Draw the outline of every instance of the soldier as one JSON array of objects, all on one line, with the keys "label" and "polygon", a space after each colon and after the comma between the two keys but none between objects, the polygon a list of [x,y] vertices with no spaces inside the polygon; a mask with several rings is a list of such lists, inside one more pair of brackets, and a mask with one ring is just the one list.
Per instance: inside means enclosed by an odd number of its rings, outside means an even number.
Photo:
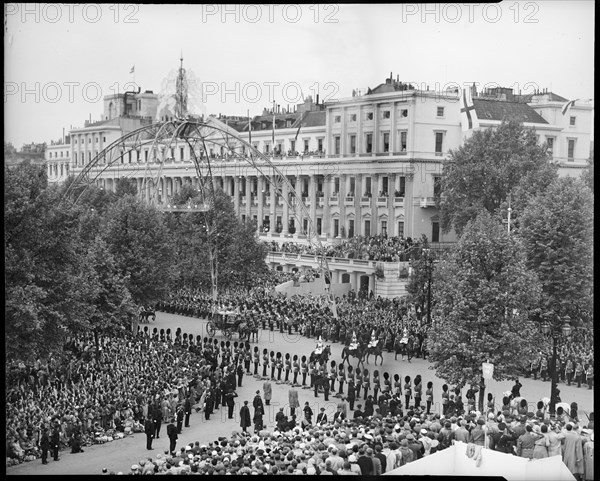
[{"label": "soldier", "polygon": [[298,355],[295,354],[293,358],[292,368],[293,370],[293,378],[292,385],[294,386],[298,386],[298,375],[300,371],[300,364],[298,359]]},{"label": "soldier", "polygon": [[573,379],[573,375],[574,371],[573,361],[569,358],[566,363],[565,370],[567,382],[568,386],[570,386]]},{"label": "soldier", "polygon": [[335,383],[337,376],[336,362],[333,359],[330,364],[331,367],[329,373],[329,378],[331,383],[330,387],[331,391],[335,392]]},{"label": "soldier", "polygon": [[176,414],[177,424],[177,433],[180,435],[183,427],[184,413],[184,411],[183,407],[180,403],[177,408]]},{"label": "soldier", "polygon": [[302,383],[302,387],[303,389],[307,387],[306,384],[306,379],[309,369],[306,356],[304,354],[301,359],[301,363]]},{"label": "soldier", "polygon": [[263,348],[263,367],[262,380],[267,379],[267,371],[269,364],[269,359],[268,352],[267,348]]},{"label": "soldier", "polygon": [[254,377],[257,378],[259,377],[258,370],[260,359],[260,354],[258,346],[255,346],[254,349],[253,353],[254,371]]},{"label": "soldier", "polygon": [[275,370],[277,366],[276,364],[275,353],[276,352],[272,351],[270,353],[270,357],[269,361],[271,369],[271,374],[270,378],[271,380],[275,380]]},{"label": "soldier", "polygon": [[385,372],[383,375],[384,379],[384,388],[383,386],[382,392],[387,394],[391,394],[392,389],[391,380],[389,373]]},{"label": "soldier", "polygon": [[277,352],[276,360],[277,372],[277,383],[280,384],[281,382],[281,375],[283,368],[283,357],[281,353],[282,352]]},{"label": "soldier", "polygon": [[378,394],[380,390],[380,381],[379,372],[378,370],[374,370],[373,377],[373,384],[374,392],[373,396],[376,401],[378,398]]},{"label": "soldier", "polygon": [[339,383],[338,381],[339,386],[338,391],[338,396],[336,397],[341,397],[344,393],[343,386],[344,388],[344,383],[346,379],[345,369],[343,364],[338,365],[338,377]]},{"label": "soldier", "polygon": [[354,411],[354,403],[356,398],[355,391],[355,386],[353,378],[348,379],[348,385],[347,387],[348,391],[347,398],[349,405],[350,410]]},{"label": "soldier", "polygon": [[366,401],[368,397],[368,392],[370,388],[371,381],[370,380],[370,374],[368,369],[364,369],[363,373],[363,377],[364,397],[364,401]]},{"label": "soldier", "polygon": [[361,398],[360,397],[360,394],[363,383],[363,373],[361,369],[357,367],[356,373],[356,377],[355,394],[357,399]]},{"label": "soldier", "polygon": [[249,342],[246,342],[244,352],[244,365],[246,374],[251,375],[252,373],[250,369],[252,358],[252,354],[251,347]]},{"label": "soldier", "polygon": [[291,363],[291,357],[289,353],[285,353],[285,377],[284,382],[287,384],[289,381],[289,375],[291,371],[292,366]]}]

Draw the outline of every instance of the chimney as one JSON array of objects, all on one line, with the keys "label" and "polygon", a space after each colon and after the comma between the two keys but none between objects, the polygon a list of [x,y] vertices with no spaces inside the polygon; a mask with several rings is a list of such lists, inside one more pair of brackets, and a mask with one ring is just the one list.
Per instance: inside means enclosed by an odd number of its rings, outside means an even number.
[{"label": "chimney", "polygon": [[316,105],[319,105],[319,95],[317,92],[316,97]]},{"label": "chimney", "polygon": [[65,142],[65,129],[63,126],[62,142],[63,145]]},{"label": "chimney", "polygon": [[399,82],[399,73],[397,76],[397,80],[396,80],[398,84]]}]

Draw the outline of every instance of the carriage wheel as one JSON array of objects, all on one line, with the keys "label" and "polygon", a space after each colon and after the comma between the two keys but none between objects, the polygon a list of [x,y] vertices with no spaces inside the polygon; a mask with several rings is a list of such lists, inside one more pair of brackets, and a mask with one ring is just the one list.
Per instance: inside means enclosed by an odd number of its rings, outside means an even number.
[{"label": "carriage wheel", "polygon": [[225,329],[223,332],[225,338],[230,339],[232,338],[232,331],[228,329]]},{"label": "carriage wheel", "polygon": [[214,337],[216,330],[214,325],[212,322],[208,322],[207,325],[207,333],[209,336],[210,337]]}]

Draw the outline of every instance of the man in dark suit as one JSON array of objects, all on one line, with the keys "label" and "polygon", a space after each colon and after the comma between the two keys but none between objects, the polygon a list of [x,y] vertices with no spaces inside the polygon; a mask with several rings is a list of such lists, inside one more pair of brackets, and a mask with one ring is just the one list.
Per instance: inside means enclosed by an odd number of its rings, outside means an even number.
[{"label": "man in dark suit", "polygon": [[242,380],[244,373],[244,368],[241,362],[239,363],[238,364],[236,369],[237,375],[237,385],[238,387],[242,387]]},{"label": "man in dark suit", "polygon": [[175,418],[171,418],[170,422],[167,426],[167,436],[168,436],[170,440],[170,444],[169,451],[173,456],[175,452],[176,443],[178,436],[177,429],[174,423],[175,423]]},{"label": "man in dark suit", "polygon": [[49,433],[48,429],[44,427],[42,431],[43,431],[40,441],[42,464],[48,464],[48,460],[47,460],[49,448],[50,448],[50,440]]},{"label": "man in dark suit", "polygon": [[355,409],[354,412],[353,418],[355,419],[361,417],[361,419],[364,415],[363,411],[361,410],[362,406],[362,404],[359,404],[358,403],[356,411]]},{"label": "man in dark suit", "polygon": [[356,398],[355,391],[355,387],[353,379],[349,379],[347,389],[348,389],[347,398],[349,405],[349,409],[353,411],[354,409],[354,403]]},{"label": "man in dark suit", "polygon": [[325,413],[325,408],[321,408],[320,410],[321,412],[317,415],[316,420],[316,424],[318,425],[322,425],[327,423],[327,417]]},{"label": "man in dark suit", "polygon": [[229,391],[226,395],[226,403],[228,407],[228,418],[231,419],[233,418],[233,415],[235,403],[235,399],[238,395],[231,389],[229,389]]},{"label": "man in dark suit", "polygon": [[189,423],[192,410],[192,396],[191,394],[186,398],[184,412],[185,410],[185,422],[184,426],[186,427],[190,427]]},{"label": "man in dark suit", "polygon": [[158,440],[163,418],[162,410],[159,404],[154,406],[153,415],[153,421],[155,429],[155,438]]},{"label": "man in dark suit", "polygon": [[60,434],[58,426],[55,426],[50,439],[50,445],[53,451],[53,455],[54,461],[58,461],[59,459],[60,438]]},{"label": "man in dark suit", "polygon": [[241,426],[243,432],[245,433],[247,432],[247,428],[251,426],[251,420],[250,411],[248,405],[248,401],[246,400],[240,410],[240,428]]},{"label": "man in dark suit", "polygon": [[176,414],[177,426],[177,434],[181,434],[183,426],[184,415],[184,411],[183,407],[180,403],[177,408]]},{"label": "man in dark suit", "polygon": [[149,417],[145,420],[144,427],[144,431],[146,435],[147,441],[147,450],[152,450],[152,441],[154,437],[155,429],[154,423],[151,416],[147,416]]}]

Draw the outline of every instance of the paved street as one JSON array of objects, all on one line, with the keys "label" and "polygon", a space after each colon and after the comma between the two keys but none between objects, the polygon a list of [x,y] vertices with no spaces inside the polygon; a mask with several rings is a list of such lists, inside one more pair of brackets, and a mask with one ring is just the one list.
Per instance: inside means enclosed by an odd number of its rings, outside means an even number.
[{"label": "paved street", "polygon": [[[100,474],[103,467],[116,472],[120,471],[127,473],[131,465],[150,455],[154,456],[169,448],[166,433],[166,425],[162,426],[160,439],[154,439],[154,451],[150,452],[145,449],[145,435],[141,433],[102,445],[96,445],[85,448],[85,453],[76,454],[62,453],[60,462],[50,460],[48,465],[42,465],[40,460],[9,468],[7,474]],[[239,430],[239,409],[245,399],[251,402],[257,389],[262,389],[263,382],[250,376],[244,376],[237,400],[234,420],[227,419],[227,408],[220,407],[211,417],[210,421],[205,421],[202,413],[192,414],[189,428],[184,428],[177,444],[178,448],[190,442],[198,441],[202,444],[230,434],[235,430]],[[440,412],[441,388],[443,381],[436,377],[428,362],[418,358],[409,362],[394,361],[394,354],[385,352],[383,366],[376,366],[380,373],[388,372],[392,378],[397,372],[401,377],[421,374],[424,386],[431,380],[434,385],[435,412]],[[286,354],[308,355],[315,347],[315,341],[296,334],[291,335],[259,330],[259,348],[262,355],[263,348]],[[158,312],[156,320],[148,325],[151,331],[154,327],[168,329],[174,333],[179,326],[183,332],[204,337],[206,333],[206,321],[194,318]],[[586,414],[593,410],[593,392],[584,387],[559,385],[563,402],[578,401],[580,416],[587,422]],[[273,394],[271,405],[266,407],[264,419],[268,431],[273,429],[274,418],[280,407],[285,407],[286,414],[290,414],[287,407],[290,385],[272,382]],[[315,399],[313,391],[297,388],[299,394],[300,410],[307,400],[316,416],[321,407],[325,407],[329,418],[335,410],[340,399],[330,396],[329,402],[325,402],[322,394]],[[550,394],[550,382],[535,381],[530,379],[522,379],[521,395],[533,403]],[[498,382],[492,381],[486,392],[493,392],[497,402],[501,402],[502,392],[509,390],[514,385],[512,381]],[[340,362],[342,346],[333,342],[331,359]],[[372,357],[369,365],[365,365],[372,373],[375,368]],[[221,333],[217,332],[216,338],[225,340]],[[238,340],[238,335],[233,335],[232,342]],[[356,359],[351,364],[356,368]],[[282,379],[286,376],[283,370]]]}]

